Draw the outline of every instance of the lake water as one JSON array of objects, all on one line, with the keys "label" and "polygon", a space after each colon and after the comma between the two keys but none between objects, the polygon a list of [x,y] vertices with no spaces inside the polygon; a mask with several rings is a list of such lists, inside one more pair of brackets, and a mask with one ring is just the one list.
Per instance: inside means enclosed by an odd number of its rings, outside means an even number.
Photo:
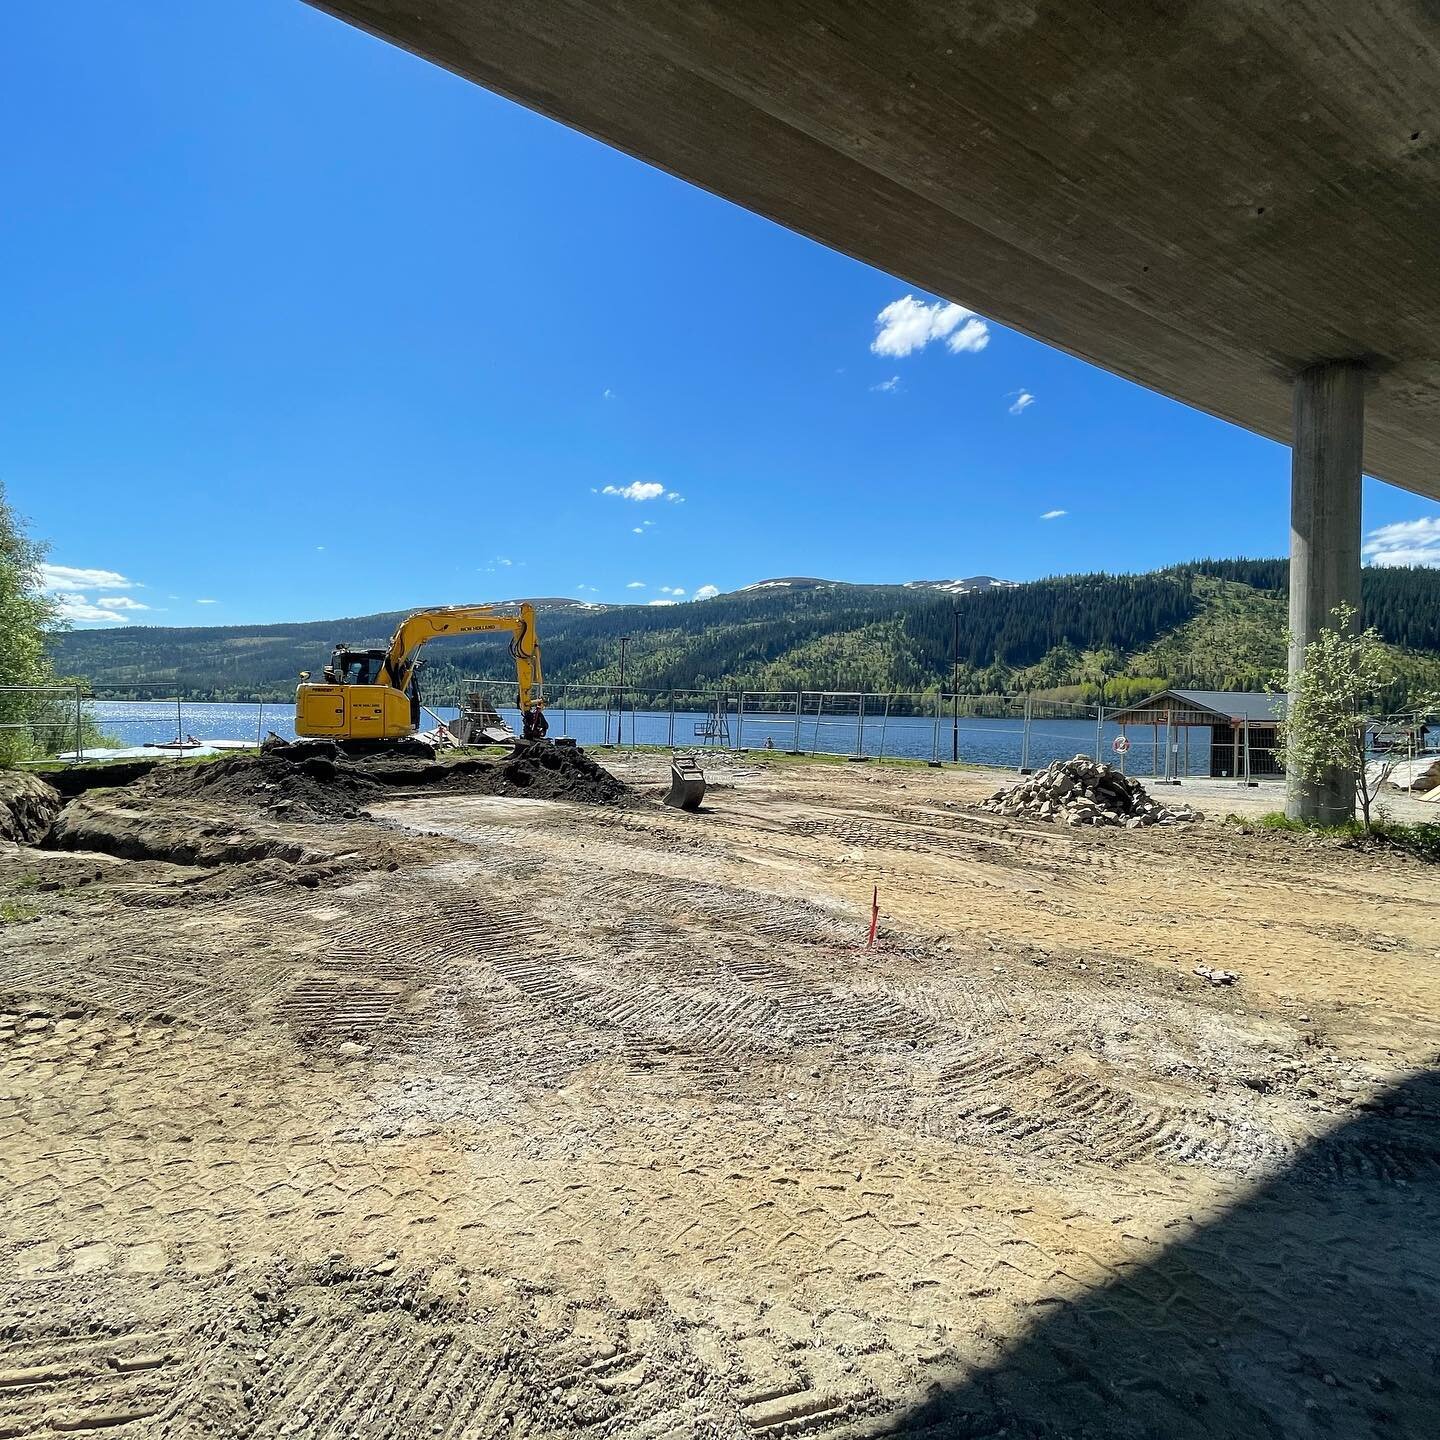
[{"label": "lake water", "polygon": [[[731,710],[717,736],[712,715],[702,710],[635,710],[573,709],[557,704],[548,710],[552,737],[567,735],[589,748],[620,743],[685,748],[764,748],[767,737],[778,751],[797,746],[795,717],[747,713],[742,719]],[[93,701],[87,707],[102,730],[127,747],[169,741],[187,733],[201,740],[258,741],[271,731],[287,739],[294,738],[293,708],[289,703],[194,702],[161,701]],[[1038,769],[1054,760],[1098,751],[1113,764],[1117,758],[1110,747],[1120,728],[1106,724],[1098,737],[1094,719],[1034,718],[1027,739],[1022,716],[995,718],[959,715],[958,750],[961,762],[1017,769],[1024,763]],[[951,715],[883,717],[853,713],[838,715],[805,713],[799,725],[798,748],[821,753],[949,761],[955,724]],[[1150,775],[1163,765],[1164,731],[1160,736],[1159,754],[1149,729],[1132,729],[1126,767],[1131,774]],[[1208,774],[1208,731],[1192,731],[1187,755],[1183,731],[1176,730],[1176,773]],[[449,721],[459,714],[455,707],[435,706],[432,712]],[[518,731],[519,712],[501,707],[501,714]]]}]

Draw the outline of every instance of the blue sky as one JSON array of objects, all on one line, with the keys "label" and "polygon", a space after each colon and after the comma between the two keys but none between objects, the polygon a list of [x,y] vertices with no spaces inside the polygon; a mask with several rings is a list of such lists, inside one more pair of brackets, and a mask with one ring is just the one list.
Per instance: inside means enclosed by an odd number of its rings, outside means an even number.
[{"label": "blue sky", "polygon": [[[51,549],[52,583],[81,622],[181,624],[280,621],[530,594],[651,603],[792,572],[874,582],[987,573],[1018,579],[1087,568],[1140,569],[1204,554],[1283,554],[1288,540],[1288,452],[979,319],[635,162],[290,0],[199,6],[191,0],[66,0],[65,4],[7,7],[0,21],[0,81],[9,119],[0,141],[6,195],[0,234],[0,481]],[[1440,506],[1367,481],[1366,523],[1394,553],[1440,559]]]}]

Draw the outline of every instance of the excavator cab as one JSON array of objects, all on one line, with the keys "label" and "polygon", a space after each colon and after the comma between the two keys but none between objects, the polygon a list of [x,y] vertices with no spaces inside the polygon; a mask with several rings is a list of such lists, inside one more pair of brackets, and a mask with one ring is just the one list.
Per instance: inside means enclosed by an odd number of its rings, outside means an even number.
[{"label": "excavator cab", "polygon": [[337,645],[332,652],[332,661],[328,673],[334,673],[335,683],[364,685],[374,683],[385,660],[385,651],[381,649],[358,650],[344,645]]}]

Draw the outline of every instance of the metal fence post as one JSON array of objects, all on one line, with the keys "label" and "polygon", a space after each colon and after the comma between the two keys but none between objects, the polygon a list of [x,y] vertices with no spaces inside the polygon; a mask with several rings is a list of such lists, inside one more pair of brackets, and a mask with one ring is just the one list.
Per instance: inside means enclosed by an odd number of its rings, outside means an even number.
[{"label": "metal fence post", "polygon": [[800,688],[796,690],[796,705],[793,748],[791,753],[795,755],[801,754],[801,729],[803,710],[803,692]]},{"label": "metal fence post", "polygon": [[1244,776],[1245,786],[1250,787],[1252,774],[1251,747],[1248,715],[1243,720]]},{"label": "metal fence post", "polygon": [[933,767],[939,767],[941,763],[939,759],[939,731],[942,697],[941,691],[937,690],[935,700],[935,709],[932,738],[932,756],[929,763]]},{"label": "metal fence post", "polygon": [[746,693],[742,688],[738,693],[737,700],[737,722],[735,748],[737,752],[743,750],[743,729],[745,697]]},{"label": "metal fence post", "polygon": [[81,693],[81,687],[78,682],[75,686],[75,721],[76,729],[75,760],[78,764],[82,758],[83,747],[82,743],[83,737],[83,727]]},{"label": "metal fence post", "polygon": [[1098,764],[1102,757],[1103,737],[1104,708],[1103,702],[1096,705],[1095,759]]},{"label": "metal fence post", "polygon": [[1032,710],[1032,698],[1027,695],[1024,702],[1020,773],[1027,774],[1031,772],[1030,753]]},{"label": "metal fence post", "polygon": [[883,764],[886,754],[886,736],[888,725],[888,719],[894,695],[887,694],[885,708],[882,722],[879,751],[879,761]]},{"label": "metal fence post", "polygon": [[817,696],[817,712],[815,726],[812,738],[811,754],[818,753],[818,744],[825,691],[820,691]]},{"label": "metal fence post", "polygon": [[257,737],[256,743],[258,748],[261,746],[263,733],[263,717],[264,703],[263,698],[257,698],[257,729],[256,733]]},{"label": "metal fence post", "polygon": [[675,705],[675,695],[673,689],[669,693],[669,710],[667,740],[667,748],[674,749]]},{"label": "metal fence post", "polygon": [[856,753],[857,759],[864,757],[865,696],[863,690],[858,698]]}]

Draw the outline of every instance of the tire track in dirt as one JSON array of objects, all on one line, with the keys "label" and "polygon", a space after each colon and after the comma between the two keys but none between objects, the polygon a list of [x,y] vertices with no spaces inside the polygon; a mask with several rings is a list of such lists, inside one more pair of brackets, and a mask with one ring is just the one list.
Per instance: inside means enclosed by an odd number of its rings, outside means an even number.
[{"label": "tire track in dirt", "polygon": [[18,1436],[97,1431],[150,1424],[168,1408],[186,1371],[182,1337],[141,1326],[113,1329],[87,1324],[71,1331],[52,1325],[25,1328],[0,1346],[0,1436]]},{"label": "tire track in dirt", "polygon": [[[1308,1268],[1345,1295],[1347,1325],[1309,1315],[1302,1369],[1285,1370],[1286,1399],[1344,1402],[1383,1339],[1404,1382],[1382,1402],[1412,1417],[1434,1383],[1405,1369],[1424,1348],[1393,1309],[1364,1222],[1368,1203],[1412,1202],[1423,1221],[1440,1104],[1386,1119],[1364,1141],[1321,1144],[1269,1215],[1219,1218],[1239,1191],[1226,1170],[1266,1171],[1269,1156],[1227,1109],[1209,1109],[1202,1055],[1247,1059],[1236,996],[1185,997],[1123,966],[1037,968],[972,936],[946,948],[891,927],[873,954],[859,948],[864,918],[839,903],[797,895],[795,872],[713,865],[671,883],[668,822],[583,855],[530,811],[503,843],[457,845],[455,862],[311,891],[285,885],[189,902],[170,925],[120,917],[114,969],[43,922],[31,933],[41,955],[0,1024],[0,1289],[8,1324],[0,1414],[37,1438],[76,1417],[106,1420],[122,1440],[189,1440],[207,1425],[236,1440],[310,1434],[483,1436],[807,1436],[833,1440],[883,1432],[934,1382],[959,1386],[1003,1363],[1012,1343],[1034,1345],[1036,1394],[1099,1393],[1106,1357],[1048,1326],[1075,1303],[1126,1349],[1126,1384],[1105,1389],[1108,1419],[1139,1434],[1159,1416],[1189,1438],[1189,1387],[1208,1386],[1210,1433],[1252,1433],[1254,1364],[1282,1371],[1297,1341],[1288,1278]],[[1205,1034],[1157,1077],[1125,1063],[1130,1029],[1196,1030]],[[134,1343],[53,1319],[65,1298],[133,1311]],[[1249,1370],[1226,1377],[1228,1336],[1243,1328],[1266,1338]],[[1405,1259],[1418,1287],[1436,1281],[1433,1248],[1422,1231]],[[1252,1123],[1289,1153],[1295,1137],[1265,1128],[1288,1104],[1282,1095]],[[999,1403],[974,1413],[979,1434],[1015,1428]],[[940,871],[934,850],[920,869],[964,884],[961,854]],[[98,1360],[72,1348],[82,1334],[101,1341]],[[125,1371],[116,1355],[165,1357]],[[903,878],[917,852],[890,850]]]}]

